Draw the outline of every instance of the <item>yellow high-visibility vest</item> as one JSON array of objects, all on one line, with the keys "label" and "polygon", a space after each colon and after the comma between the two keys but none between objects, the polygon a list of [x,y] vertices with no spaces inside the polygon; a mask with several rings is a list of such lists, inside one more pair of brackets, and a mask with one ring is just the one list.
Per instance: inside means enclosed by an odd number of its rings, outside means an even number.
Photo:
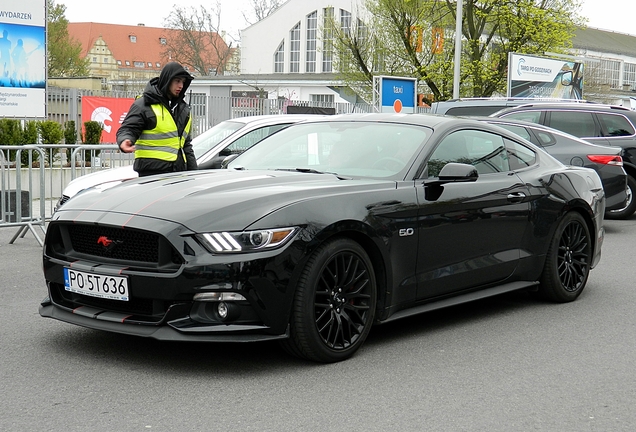
[{"label": "yellow high-visibility vest", "polygon": [[[135,144],[135,158],[152,158],[172,162],[176,160],[179,149],[182,149],[185,141],[185,137],[189,134],[191,126],[191,116],[188,120],[182,137],[179,137],[176,123],[170,112],[160,103],[151,105],[157,119],[157,123],[154,129],[150,130],[144,130]],[[184,159],[186,155],[182,152]]]}]

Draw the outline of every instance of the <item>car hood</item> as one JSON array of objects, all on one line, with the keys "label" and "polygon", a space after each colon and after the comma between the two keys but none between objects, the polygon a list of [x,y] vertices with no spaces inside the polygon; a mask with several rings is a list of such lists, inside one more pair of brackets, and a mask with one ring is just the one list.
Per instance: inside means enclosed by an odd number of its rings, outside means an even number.
[{"label": "car hood", "polygon": [[[69,219],[75,221],[117,223],[137,225],[139,218],[152,218],[175,222],[195,231],[212,229],[223,230],[241,230],[277,210],[294,204],[335,195],[358,194],[362,192],[395,189],[396,183],[392,180],[358,179],[343,179],[331,174],[320,174],[280,171],[252,171],[210,170],[139,178],[124,182],[114,187],[105,189],[97,188],[87,190],[70,201],[56,213],[56,219]],[[113,218],[117,214],[125,217]],[[290,220],[290,224],[299,223]]]},{"label": "car hood", "polygon": [[98,171],[84,175],[73,180],[64,188],[63,195],[70,197],[74,196],[81,191],[97,185],[126,180],[138,177],[138,174],[133,169],[132,165]]}]

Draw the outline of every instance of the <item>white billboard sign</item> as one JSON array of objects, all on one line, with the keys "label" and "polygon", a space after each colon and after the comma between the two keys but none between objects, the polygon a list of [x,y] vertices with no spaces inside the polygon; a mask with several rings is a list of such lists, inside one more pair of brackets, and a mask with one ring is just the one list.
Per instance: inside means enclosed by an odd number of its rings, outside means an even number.
[{"label": "white billboard sign", "polygon": [[0,117],[41,118],[46,117],[46,0],[0,0]]},{"label": "white billboard sign", "polygon": [[508,68],[508,97],[579,99],[582,99],[583,89],[583,63],[510,53]]}]

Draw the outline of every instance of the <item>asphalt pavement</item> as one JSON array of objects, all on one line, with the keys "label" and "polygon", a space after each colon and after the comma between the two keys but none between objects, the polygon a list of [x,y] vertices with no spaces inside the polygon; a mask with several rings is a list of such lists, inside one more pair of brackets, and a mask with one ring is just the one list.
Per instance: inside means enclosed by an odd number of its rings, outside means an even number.
[{"label": "asphalt pavement", "polygon": [[348,361],[329,365],[314,364],[289,357],[274,343],[238,344],[200,344],[168,343],[89,330],[38,316],[38,303],[46,294],[41,267],[41,248],[30,232],[8,245],[16,230],[0,227],[0,431],[497,431],[633,431],[636,426],[636,350],[634,346],[636,327],[636,302],[634,254],[636,220],[606,222],[607,233],[600,264],[592,272],[586,289],[576,302],[558,305],[538,301],[525,293],[512,293],[375,327],[361,350]]}]

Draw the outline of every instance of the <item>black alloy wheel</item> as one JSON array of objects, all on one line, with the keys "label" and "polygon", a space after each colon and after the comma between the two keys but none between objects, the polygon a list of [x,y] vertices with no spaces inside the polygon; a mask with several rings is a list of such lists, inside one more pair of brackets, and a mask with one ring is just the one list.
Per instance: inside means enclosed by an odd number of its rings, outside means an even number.
[{"label": "black alloy wheel", "polygon": [[327,363],[345,360],[354,354],[361,346],[369,333],[375,314],[377,290],[374,271],[370,259],[362,247],[352,240],[343,238],[330,241],[316,250],[309,259],[298,283],[292,311],[290,339],[282,342],[283,347],[292,354],[314,361]]},{"label": "black alloy wheel", "polygon": [[582,216],[574,211],[566,214],[560,223],[551,242],[540,283],[540,292],[546,299],[557,302],[567,302],[575,300],[582,292],[588,279],[592,256],[592,239],[588,228]]}]

